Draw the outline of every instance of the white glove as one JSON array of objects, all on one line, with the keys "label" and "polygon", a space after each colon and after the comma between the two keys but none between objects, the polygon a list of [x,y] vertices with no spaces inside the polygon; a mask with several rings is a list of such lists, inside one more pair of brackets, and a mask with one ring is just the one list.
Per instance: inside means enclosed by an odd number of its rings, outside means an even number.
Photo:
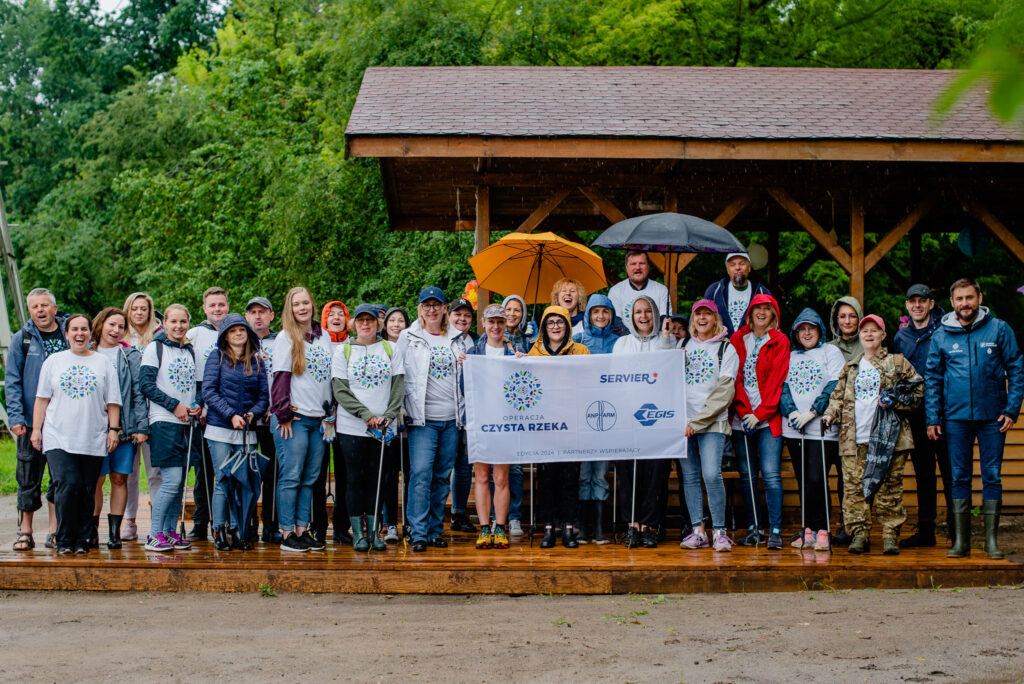
[{"label": "white glove", "polygon": [[791,418],[791,423],[795,429],[802,431],[806,425],[812,421],[818,415],[812,410],[810,409],[798,415],[798,416],[795,420]]},{"label": "white glove", "polygon": [[759,422],[757,418],[752,414],[748,414],[742,417],[742,421],[745,432],[753,432]]},{"label": "white glove", "polygon": [[787,415],[787,419],[789,423],[794,429],[798,429],[796,422],[800,415],[801,415],[799,411],[794,411]]},{"label": "white glove", "polygon": [[335,421],[332,416],[332,420],[322,420],[322,435],[323,441],[329,443],[333,442],[336,436],[336,432]]}]

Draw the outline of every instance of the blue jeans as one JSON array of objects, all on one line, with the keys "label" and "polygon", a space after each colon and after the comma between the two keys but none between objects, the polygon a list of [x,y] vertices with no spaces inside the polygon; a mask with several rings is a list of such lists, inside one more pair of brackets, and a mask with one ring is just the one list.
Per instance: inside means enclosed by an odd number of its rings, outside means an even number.
[{"label": "blue jeans", "polygon": [[524,478],[523,467],[520,463],[516,465],[511,465],[509,474],[510,496],[509,520],[522,521],[522,516],[521,510],[523,499],[523,490]]},{"label": "blue jeans", "polygon": [[181,507],[181,500],[183,493],[183,466],[161,468],[162,482],[152,501],[152,518],[150,536],[176,531],[175,530]]},{"label": "blue jeans", "polygon": [[609,490],[607,476],[609,461],[583,461],[580,466],[579,501],[607,501]]},{"label": "blue jeans", "polygon": [[1006,433],[1000,433],[998,420],[984,421],[956,420],[946,420],[944,426],[952,473],[952,498],[970,500],[972,492],[973,446],[976,437],[978,444],[983,500],[1002,500],[1001,469]]},{"label": "blue jeans", "polygon": [[279,472],[276,495],[280,530],[289,531],[297,527],[308,528],[311,512],[313,486],[320,473],[325,445],[320,430],[322,418],[313,418],[297,414],[291,424],[293,435],[289,440],[281,437],[277,416],[271,416],[271,427],[279,462]]},{"label": "blue jeans", "polygon": [[[768,520],[772,533],[781,533],[783,493],[780,470],[783,439],[772,435],[770,427],[764,427],[751,434],[746,434],[741,430],[734,433],[733,439],[743,495],[748,518],[748,527],[753,527],[755,523],[754,508],[755,504],[754,497],[758,488],[758,473],[763,477],[768,511]],[[764,527],[764,509],[758,507],[756,520],[762,530]],[[748,464],[747,443],[754,453],[750,454]]]},{"label": "blue jeans", "polygon": [[236,529],[240,528],[239,521],[230,516],[227,499],[227,490],[224,476],[220,469],[230,456],[243,449],[243,445],[236,445],[212,440],[208,440],[215,478],[212,500],[212,521],[214,529],[224,526]]},{"label": "blue jeans", "polygon": [[702,475],[707,492],[708,504],[711,514],[713,529],[725,529],[725,509],[726,497],[724,483],[722,476],[722,457],[727,435],[722,433],[706,432],[697,434],[688,440],[687,458],[678,460],[679,471],[682,475],[685,500],[692,527],[698,527],[703,521],[703,498],[701,488],[701,479]]},{"label": "blue jeans", "polygon": [[451,507],[453,515],[466,512],[469,494],[474,482],[473,465],[468,462],[468,449],[466,433],[464,429],[458,429],[459,435],[452,486],[452,502]]},{"label": "blue jeans", "polygon": [[459,431],[454,420],[446,421],[426,421],[425,425],[409,427],[410,466],[410,482],[408,496],[408,521],[413,541],[424,541],[443,535],[443,512],[450,488],[450,480],[458,446]]}]

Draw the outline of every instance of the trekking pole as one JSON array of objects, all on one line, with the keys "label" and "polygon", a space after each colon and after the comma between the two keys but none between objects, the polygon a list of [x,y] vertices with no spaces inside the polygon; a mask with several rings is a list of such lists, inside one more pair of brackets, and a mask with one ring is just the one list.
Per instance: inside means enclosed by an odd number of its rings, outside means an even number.
[{"label": "trekking pole", "polygon": [[755,548],[759,548],[760,538],[760,531],[757,513],[757,503],[755,497],[755,493],[753,481],[753,472],[751,466],[751,460],[748,434],[744,428],[744,440],[747,464],[748,466],[748,482],[750,490],[753,516],[755,525],[754,526]]},{"label": "trekking pole", "polygon": [[613,541],[617,544],[618,542],[617,527],[617,478],[618,462],[616,461],[613,465],[613,527],[612,531],[613,537]]},{"label": "trekking pole", "polygon": [[806,462],[805,457],[805,449],[804,428],[801,428],[801,463],[800,486],[801,525],[800,527],[801,549],[804,549],[805,519],[805,502],[806,498],[805,481]]},{"label": "trekking pole", "polygon": [[179,521],[181,538],[185,539],[185,518],[184,520],[186,499],[185,492],[187,489],[187,475],[190,464],[190,459],[195,421],[194,417],[190,417],[189,424],[189,434],[187,442],[187,446],[185,463],[185,467],[183,471],[182,484],[182,499],[180,516]]},{"label": "trekking pole", "polygon": [[631,548],[630,542],[629,531],[631,529],[636,516],[635,511],[636,485],[638,461],[634,458],[633,463],[632,492],[631,497],[631,514],[629,524],[627,525],[626,536],[626,545],[627,549]]},{"label": "trekking pole", "polygon": [[[380,443],[381,441],[381,448],[378,473],[375,502],[373,512],[373,518],[369,532],[372,535],[376,535],[379,522],[379,511],[381,487],[384,455],[386,440],[387,423],[383,423],[378,428],[381,432]],[[372,551],[373,545],[373,541],[371,538],[370,547],[367,552]]]},{"label": "trekking pole", "polygon": [[826,521],[829,544],[829,550],[831,553],[831,536],[830,513],[831,500],[828,483],[828,474],[825,451],[825,443],[824,436],[826,429],[824,422],[819,420],[821,438],[820,439],[822,459],[823,485],[825,500]]},{"label": "trekking pole", "polygon": [[532,547],[535,523],[534,506],[534,496],[535,492],[534,485],[534,478],[535,464],[530,464],[530,521],[529,544]]}]

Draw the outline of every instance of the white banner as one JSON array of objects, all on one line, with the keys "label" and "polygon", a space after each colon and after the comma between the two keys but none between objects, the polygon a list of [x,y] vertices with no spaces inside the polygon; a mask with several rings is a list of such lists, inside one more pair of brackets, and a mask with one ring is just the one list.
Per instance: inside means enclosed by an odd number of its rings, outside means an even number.
[{"label": "white banner", "polygon": [[670,458],[686,457],[686,409],[683,350],[644,353],[543,357],[466,356],[464,367],[469,461],[496,464]]}]

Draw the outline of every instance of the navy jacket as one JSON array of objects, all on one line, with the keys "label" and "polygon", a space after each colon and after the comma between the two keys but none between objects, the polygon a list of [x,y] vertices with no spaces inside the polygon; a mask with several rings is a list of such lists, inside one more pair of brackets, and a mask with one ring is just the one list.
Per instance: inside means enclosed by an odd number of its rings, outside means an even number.
[{"label": "navy jacket", "polygon": [[[703,297],[712,300],[716,304],[719,313],[730,337],[735,333],[729,314],[727,298],[730,279],[726,277],[708,286]],[[771,295],[770,289],[758,281],[750,280],[748,286],[752,288],[751,297],[747,304],[749,309],[749,301],[752,301],[754,296],[761,294]],[[742,320],[746,320],[746,312],[745,312]]]},{"label": "navy jacket", "polygon": [[[31,428],[33,424],[33,412],[41,367],[46,358],[41,334],[34,321],[30,319],[23,328],[13,335],[5,365],[5,391],[7,406],[8,422],[9,426],[24,425]],[[59,313],[56,318],[58,329],[63,331],[68,315]],[[27,335],[30,341],[26,355],[23,350],[23,339]]]},{"label": "navy jacket", "polygon": [[893,349],[895,353],[901,354],[912,364],[919,374],[924,374],[931,340],[935,331],[939,328],[942,316],[944,312],[937,307],[933,311],[926,327],[922,329],[915,328],[912,322],[896,332],[893,341]]},{"label": "navy jacket", "polygon": [[[211,353],[205,365],[202,388],[203,398],[207,406],[207,424],[232,430],[231,416],[251,413],[258,418],[268,411],[270,401],[267,379],[261,356],[259,340],[241,314],[227,314],[219,327],[217,346]],[[250,362],[250,373],[246,375],[245,362],[238,362],[233,368],[223,352],[229,348],[226,333],[232,328],[239,325],[243,326],[248,334],[250,343],[255,352]]]},{"label": "navy jacket", "polygon": [[926,383],[925,399],[927,425],[940,425],[946,420],[967,420],[992,421],[1005,414],[1016,421],[1024,398],[1024,361],[1014,333],[1007,323],[990,315],[987,307],[981,307],[976,320],[967,329],[960,325],[954,313],[946,314],[941,320],[941,325],[933,334],[924,374]]}]

